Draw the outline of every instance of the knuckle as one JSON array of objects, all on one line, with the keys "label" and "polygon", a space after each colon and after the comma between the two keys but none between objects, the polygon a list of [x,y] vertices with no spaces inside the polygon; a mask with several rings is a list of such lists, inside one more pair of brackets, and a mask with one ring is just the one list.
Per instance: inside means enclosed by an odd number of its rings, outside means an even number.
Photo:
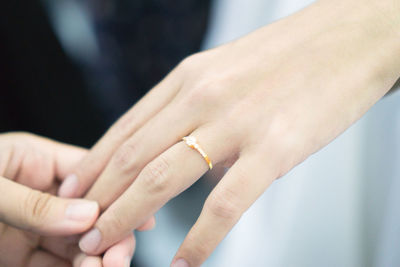
[{"label": "knuckle", "polygon": [[[0,149],[1,153],[0,154],[0,176],[5,176],[5,173],[11,164],[9,164],[10,161],[15,153],[15,144],[13,143],[9,143],[11,144],[6,144],[6,146],[5,147],[1,146]],[[12,175],[9,174],[7,178],[14,180],[15,178],[15,171]]]},{"label": "knuckle", "polygon": [[280,114],[275,114],[274,116],[271,120],[269,124],[268,134],[270,135],[274,138],[279,138],[286,135],[291,132],[292,123],[291,125],[290,120],[290,119],[288,115],[282,114],[284,113],[282,110]]},{"label": "knuckle", "polygon": [[35,135],[28,132],[22,131],[16,131],[18,132],[9,133],[5,133],[10,135],[12,135],[19,138],[24,139],[32,138],[36,137]]},{"label": "knuckle", "polygon": [[[267,136],[268,144],[264,147],[264,151],[269,151],[273,153],[278,167],[276,171],[276,178],[283,176],[295,166],[307,158],[307,150],[305,144],[307,143],[303,137],[302,131],[297,128],[295,124],[290,121],[285,115],[282,116],[280,115],[272,121],[267,132]],[[269,147],[266,149],[267,145]]]},{"label": "knuckle", "polygon": [[124,231],[129,224],[128,220],[128,216],[125,215],[127,214],[121,214],[121,212],[117,209],[112,209],[114,210],[110,210],[110,212],[109,216],[104,217],[104,218],[102,222],[102,232],[104,231],[105,233],[110,232],[115,232],[115,229],[118,229],[118,231]]},{"label": "knuckle", "polygon": [[133,112],[133,108],[132,108],[117,121],[114,126],[110,128],[108,136],[114,137],[117,138],[131,134],[136,125],[135,123],[137,120],[137,113]]},{"label": "knuckle", "polygon": [[142,180],[145,185],[145,188],[153,193],[165,191],[168,187],[169,183],[169,179],[170,166],[169,161],[162,156],[159,156],[157,159],[149,163],[143,170],[142,176]]},{"label": "knuckle", "polygon": [[240,211],[241,211],[240,207],[241,201],[236,193],[229,189],[224,189],[214,195],[214,196],[207,200],[206,205],[207,209],[211,212],[212,215],[229,220],[237,220],[240,215]]},{"label": "knuckle", "polygon": [[212,246],[211,242],[206,240],[206,239],[196,236],[193,234],[189,233],[187,237],[185,242],[187,245],[187,250],[190,250],[190,253],[196,260],[197,261],[201,262],[203,259],[207,258],[211,251]]},{"label": "knuckle", "polygon": [[136,145],[135,145],[131,143],[129,144],[125,144],[120,147],[117,151],[113,157],[112,161],[114,166],[118,169],[125,173],[131,173],[136,167],[135,160],[137,153]]},{"label": "knuckle", "polygon": [[276,118],[270,123],[267,135],[269,140],[272,140],[272,144],[276,145],[274,148],[279,155],[284,156],[291,153],[295,150],[299,143],[299,132],[294,129],[295,126],[291,123],[289,119],[280,117],[281,118]]},{"label": "knuckle", "polygon": [[223,84],[219,81],[211,80],[205,80],[203,81],[199,81],[194,85],[187,88],[186,94],[184,98],[184,102],[186,106],[193,107],[197,107],[200,105],[206,105],[207,107],[219,104],[221,99]]},{"label": "knuckle", "polygon": [[[41,153],[34,153],[36,154],[29,155],[25,157],[23,169],[30,172],[24,172],[24,176],[29,182],[29,186],[34,189],[42,191],[48,190],[52,185],[54,181],[53,168],[52,163],[49,159],[48,156]],[[35,170],[37,171],[30,171]]]},{"label": "knuckle", "polygon": [[195,53],[185,58],[178,64],[177,69],[183,71],[190,71],[191,68],[197,63],[199,58],[200,58],[201,53]]},{"label": "knuckle", "polygon": [[21,210],[23,217],[27,220],[27,224],[35,228],[39,228],[42,227],[45,220],[49,215],[51,209],[52,199],[53,197],[49,194],[34,190],[31,190],[28,194],[26,198],[23,202],[22,210]]}]

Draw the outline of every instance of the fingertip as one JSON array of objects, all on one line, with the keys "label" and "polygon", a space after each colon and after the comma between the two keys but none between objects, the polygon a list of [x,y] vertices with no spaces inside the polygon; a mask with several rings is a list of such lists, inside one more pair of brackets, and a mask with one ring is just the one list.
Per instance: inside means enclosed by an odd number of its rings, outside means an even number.
[{"label": "fingertip", "polygon": [[93,228],[93,229],[84,235],[81,239],[79,243],[79,246],[82,251],[88,254],[94,255],[102,240],[102,236],[100,232],[97,228]]},{"label": "fingertip", "polygon": [[123,267],[130,267],[131,265],[131,258],[130,257],[126,257],[125,260],[125,266]]},{"label": "fingertip", "polygon": [[174,260],[171,265],[171,267],[190,267],[189,263],[184,259],[183,258],[179,258],[179,259]]},{"label": "fingertip", "polygon": [[[100,210],[99,206],[97,202],[87,200],[79,199],[70,199],[66,200],[62,200],[67,202],[64,213],[64,218],[60,222],[56,224],[56,232],[63,235],[70,235],[83,233],[92,227],[96,221],[96,220],[99,215]],[[49,226],[45,226],[49,228]]]},{"label": "fingertip", "polygon": [[118,255],[107,256],[105,255],[103,259],[103,266],[106,267],[130,267],[131,263],[131,257],[129,256],[122,257],[122,258]]},{"label": "fingertip", "polygon": [[86,256],[83,260],[80,266],[81,267],[103,267],[102,261],[100,257],[90,256]]},{"label": "fingertip", "polygon": [[131,259],[133,255],[135,247],[135,240],[133,234],[130,234],[129,236],[108,249],[104,255],[103,259],[103,263],[104,267],[129,267],[131,262]]},{"label": "fingertip", "polygon": [[85,260],[86,256],[84,253],[78,253],[78,254],[74,256],[72,263],[72,266],[75,267],[81,267],[84,260]]}]

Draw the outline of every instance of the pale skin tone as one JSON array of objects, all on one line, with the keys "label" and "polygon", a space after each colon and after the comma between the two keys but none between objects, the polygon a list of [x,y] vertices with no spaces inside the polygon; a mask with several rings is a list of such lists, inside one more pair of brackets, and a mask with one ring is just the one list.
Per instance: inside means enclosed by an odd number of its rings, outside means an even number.
[{"label": "pale skin tone", "polygon": [[141,225],[169,200],[189,187],[209,169],[202,156],[181,141],[182,136],[193,135],[210,157],[214,165],[231,167],[210,194],[197,221],[188,234],[172,261],[173,266],[200,266],[250,206],[268,187],[271,183],[330,142],[361,117],[367,110],[390,90],[400,75],[400,16],[400,0],[322,0],[295,14],[225,45],[187,58],[114,125],[74,170],[75,175],[59,190],[62,196],[81,196],[85,194],[87,199],[98,201],[103,212],[93,228],[80,242],[81,249],[90,255],[98,255],[129,234],[131,230]]},{"label": "pale skin tone", "polygon": [[[85,149],[60,143],[27,133],[8,133],[0,135],[0,186],[1,190],[0,199],[0,266],[29,267],[49,266],[72,267],[86,266],[99,267],[103,266],[103,262],[112,261],[118,265],[125,266],[133,254],[135,242],[133,234],[129,235],[123,240],[111,247],[103,257],[88,257],[81,252],[77,244],[80,234],[90,229],[99,214],[99,207],[96,202],[79,199],[63,199],[54,196],[62,180],[87,153]],[[141,229],[147,229],[153,226],[148,224]]]},{"label": "pale skin tone", "polygon": [[74,165],[86,155],[87,151],[80,148],[58,143],[36,136],[23,133],[0,134],[0,186],[1,190],[0,199],[0,266],[32,267],[39,266],[71,266],[75,262],[74,266],[79,266],[78,257],[80,253],[79,248],[70,242],[61,244],[55,242],[54,236],[64,236],[82,233],[89,229],[98,216],[99,210],[97,203],[91,201],[62,199],[52,196],[57,190],[62,178],[69,172]]}]

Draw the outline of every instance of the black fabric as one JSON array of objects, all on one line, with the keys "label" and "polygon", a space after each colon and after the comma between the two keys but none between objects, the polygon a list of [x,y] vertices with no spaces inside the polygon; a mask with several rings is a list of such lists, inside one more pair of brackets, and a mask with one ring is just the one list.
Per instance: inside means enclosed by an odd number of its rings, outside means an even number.
[{"label": "black fabric", "polygon": [[110,125],[113,121],[125,111],[162,78],[183,58],[199,50],[206,29],[210,0],[124,0],[114,1],[86,0],[87,5],[93,16],[101,52],[99,63],[90,70],[80,68],[67,57],[53,32],[43,7],[38,0],[13,0],[0,3],[0,132],[21,130],[33,132],[63,141],[86,146],[92,145]]},{"label": "black fabric", "polygon": [[[109,119],[113,120],[142,96],[185,57],[199,50],[206,30],[210,3],[210,0],[146,0],[124,1],[110,1],[88,0],[88,7],[92,12],[99,41],[102,59],[95,67],[95,78],[91,80],[103,100],[102,106],[113,112]],[[115,103],[109,101],[111,94],[120,94],[119,98],[115,97]]]},{"label": "black fabric", "polygon": [[82,77],[70,60],[66,57],[53,33],[45,15],[38,1],[14,1],[3,1],[0,8],[0,131],[29,131],[48,136],[64,141],[87,146],[93,143],[105,128],[85,90],[86,85]]}]

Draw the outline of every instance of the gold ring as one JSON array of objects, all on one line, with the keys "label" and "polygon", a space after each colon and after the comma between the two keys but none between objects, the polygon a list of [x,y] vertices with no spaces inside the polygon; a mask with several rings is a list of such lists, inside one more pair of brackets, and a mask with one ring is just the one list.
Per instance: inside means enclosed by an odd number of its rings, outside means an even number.
[{"label": "gold ring", "polygon": [[193,136],[187,136],[182,138],[182,140],[191,148],[198,151],[205,160],[211,170],[213,167],[212,163],[209,157],[208,156],[200,146],[197,141],[197,139]]}]

